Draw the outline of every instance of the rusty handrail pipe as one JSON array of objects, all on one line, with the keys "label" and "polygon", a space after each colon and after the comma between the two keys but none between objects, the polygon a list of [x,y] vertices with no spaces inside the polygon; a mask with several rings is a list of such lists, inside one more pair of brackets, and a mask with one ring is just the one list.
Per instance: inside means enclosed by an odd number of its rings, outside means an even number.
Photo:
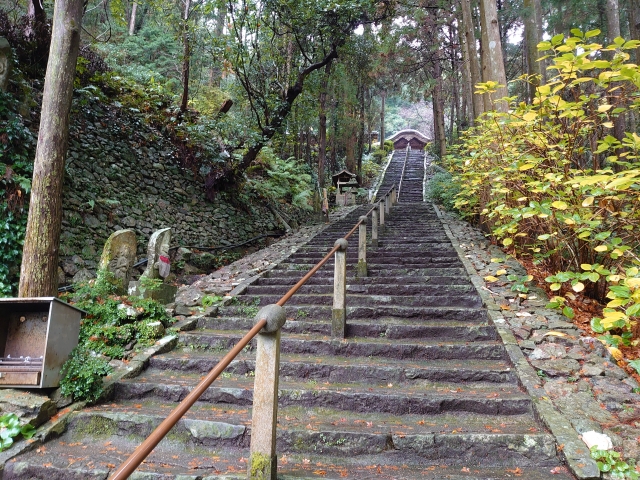
[{"label": "rusty handrail pipe", "polygon": [[200,382],[154,431],[136,449],[131,455],[116,471],[110,478],[110,480],[126,480],[146,458],[171,429],[192,406],[213,382],[267,323],[267,320],[261,319],[252,328],[214,368]]},{"label": "rusty handrail pipe", "polygon": [[338,249],[335,245],[325,256],[321,261],[317,263],[314,267],[291,288],[276,304],[282,307],[311,277],[314,274],[325,264]]},{"label": "rusty handrail pipe", "polygon": [[[251,329],[199,383],[161,423],[136,449],[109,478],[109,480],[126,480],[147,457],[172,428],[176,424],[207,389],[229,365],[248,343],[267,325],[267,319],[260,319]],[[340,247],[336,244],[326,255],[275,304],[282,307],[334,254]],[[342,237],[346,239],[352,235],[362,222],[361,219],[346,236]],[[375,209],[374,205],[365,216],[366,218]],[[394,183],[387,195],[396,187]]]}]

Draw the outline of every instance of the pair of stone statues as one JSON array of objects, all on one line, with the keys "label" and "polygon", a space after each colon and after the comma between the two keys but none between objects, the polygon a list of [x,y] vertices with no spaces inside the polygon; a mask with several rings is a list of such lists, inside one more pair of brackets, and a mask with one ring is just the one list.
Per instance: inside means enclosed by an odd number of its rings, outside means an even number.
[{"label": "pair of stone statues", "polygon": [[[113,275],[118,294],[123,294],[127,293],[137,252],[137,241],[135,233],[132,229],[125,229],[114,232],[105,243],[99,266],[100,269],[105,269]],[[164,228],[153,233],[148,243],[148,259],[147,266],[142,276],[148,279],[163,279],[167,277],[170,271],[169,252],[169,247],[171,236],[171,228]]]}]

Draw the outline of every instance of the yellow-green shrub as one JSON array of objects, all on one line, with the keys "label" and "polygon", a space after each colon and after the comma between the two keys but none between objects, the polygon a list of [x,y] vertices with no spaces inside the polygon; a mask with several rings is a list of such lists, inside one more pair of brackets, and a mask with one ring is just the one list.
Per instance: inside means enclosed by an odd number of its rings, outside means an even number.
[{"label": "yellow-green shrub", "polygon": [[[629,62],[628,50],[637,48],[640,42],[617,38],[609,48],[587,40],[599,33],[573,30],[570,38],[558,35],[538,46],[539,50],[550,53],[550,73],[555,73],[548,83],[538,87],[532,104],[506,99],[510,104],[509,113],[489,112],[465,136],[456,156],[447,159],[461,188],[454,206],[464,214],[480,220],[504,246],[514,249],[518,254],[531,256],[557,273],[547,278],[553,291],[558,291],[567,283],[574,292],[583,292],[601,301],[610,299],[602,319],[593,319],[594,330],[625,334],[618,337],[608,336],[612,343],[629,340],[634,321],[640,310],[638,279],[640,233],[640,138],[634,131],[621,134],[622,120],[640,108],[640,67]],[[478,85],[478,93],[491,95],[497,86],[493,81]],[[557,297],[551,305],[563,308],[570,317],[573,312]],[[619,138],[613,136],[617,128]]]}]

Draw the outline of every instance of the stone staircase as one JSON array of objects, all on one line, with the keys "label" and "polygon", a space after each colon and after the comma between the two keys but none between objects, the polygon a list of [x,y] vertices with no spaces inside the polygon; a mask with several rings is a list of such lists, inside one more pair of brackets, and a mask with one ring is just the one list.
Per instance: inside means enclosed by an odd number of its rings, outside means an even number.
[{"label": "stone staircase", "polygon": [[[409,153],[398,205],[393,207],[377,248],[368,247],[368,278],[355,278],[356,246],[352,243],[348,249],[347,338],[339,341],[330,337],[333,267],[331,260],[286,305],[288,319],[282,335],[278,424],[278,465],[281,478],[424,479],[573,479],[560,465],[555,441],[534,416],[531,400],[520,386],[506,352],[431,205],[422,202],[423,156],[419,151]],[[148,368],[137,378],[118,382],[111,401],[73,414],[63,435],[5,465],[4,479],[105,479],[252,325],[259,306],[276,302],[369,208],[362,206],[341,221],[330,226],[251,286],[235,302],[211,316],[200,316],[195,330],[181,333],[178,349],[151,358]],[[141,480],[244,478],[249,454],[255,342],[238,357],[130,478]],[[380,191],[399,181],[406,152],[395,153]]]}]

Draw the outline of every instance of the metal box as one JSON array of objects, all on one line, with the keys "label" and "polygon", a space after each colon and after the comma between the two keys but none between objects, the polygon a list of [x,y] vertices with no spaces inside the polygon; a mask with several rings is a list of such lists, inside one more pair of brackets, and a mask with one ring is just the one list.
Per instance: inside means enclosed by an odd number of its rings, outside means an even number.
[{"label": "metal box", "polygon": [[81,318],[84,312],[54,297],[40,297],[38,298],[0,298],[0,387],[48,388],[58,386],[61,378],[60,369],[78,343]]}]

